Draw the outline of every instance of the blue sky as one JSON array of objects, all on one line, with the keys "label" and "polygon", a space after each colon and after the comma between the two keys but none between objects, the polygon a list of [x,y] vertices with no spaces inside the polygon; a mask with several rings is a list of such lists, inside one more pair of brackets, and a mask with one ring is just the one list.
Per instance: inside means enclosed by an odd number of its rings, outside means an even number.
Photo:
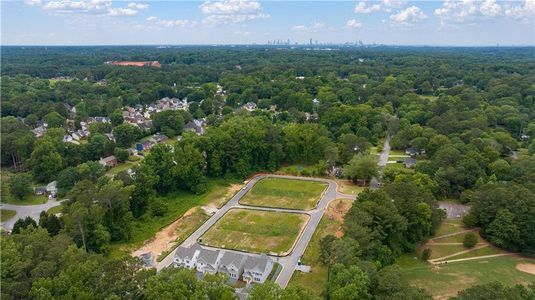
[{"label": "blue sky", "polygon": [[377,43],[393,45],[447,45],[458,46],[503,45],[535,45],[535,0],[502,1],[494,0],[457,0],[423,1],[390,0],[372,1],[257,1],[253,0],[179,1],[48,0],[28,0],[24,1],[2,1],[1,40],[3,45],[86,45],[151,44],[246,44],[288,39],[292,42],[307,43],[311,39],[324,43],[354,42],[360,40],[366,43]]}]

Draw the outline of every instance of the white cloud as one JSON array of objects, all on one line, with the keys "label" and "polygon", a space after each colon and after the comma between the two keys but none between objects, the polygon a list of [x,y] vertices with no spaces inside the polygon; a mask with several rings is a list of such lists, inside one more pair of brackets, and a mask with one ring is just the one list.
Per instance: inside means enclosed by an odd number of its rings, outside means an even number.
[{"label": "white cloud", "polygon": [[478,3],[474,0],[444,0],[442,7],[435,10],[434,13],[441,20],[441,24],[444,25],[448,23],[462,23],[466,21],[471,19],[478,11]]},{"label": "white cloud", "polygon": [[410,6],[410,7],[404,9],[395,14],[390,15],[390,20],[394,23],[398,24],[399,25],[410,25],[415,22],[419,21],[419,20],[427,18],[427,15],[418,7],[414,6]]},{"label": "white cloud", "polygon": [[150,6],[147,4],[145,4],[132,2],[130,3],[129,3],[127,7],[132,9],[141,10],[146,9]]},{"label": "white cloud", "polygon": [[347,21],[346,26],[353,29],[361,28],[362,27],[362,23],[358,22],[356,19],[352,19]]},{"label": "white cloud", "polygon": [[379,11],[381,8],[382,7],[378,4],[368,5],[364,2],[360,1],[356,6],[354,10],[355,13],[370,13],[375,11]]},{"label": "white cloud", "polygon": [[386,7],[397,8],[401,8],[407,5],[407,0],[382,0],[383,5]]},{"label": "white cloud", "polygon": [[186,19],[178,19],[172,20],[160,19],[154,16],[151,16],[145,19],[153,25],[161,28],[162,27],[168,27],[166,28],[175,27],[192,27],[196,25],[197,24],[195,21],[191,21]]},{"label": "white cloud", "polygon": [[54,10],[64,12],[94,13],[101,13],[108,10],[112,4],[111,0],[87,0],[73,1],[63,0],[61,1],[51,1],[43,3],[42,4],[43,9],[50,10]]},{"label": "white cloud", "polygon": [[239,23],[259,19],[266,19],[271,16],[262,12],[262,7],[259,1],[237,0],[221,0],[219,1],[207,1],[200,5],[201,11],[208,16],[201,22],[207,25],[212,25],[234,23]]},{"label": "white cloud", "polygon": [[485,0],[481,6],[480,9],[481,14],[488,16],[494,17],[500,14],[501,12],[501,5],[497,4],[495,0]]},{"label": "white cloud", "polygon": [[[504,12],[505,16],[515,19],[523,21],[533,21],[535,18],[535,0],[526,0],[518,2],[506,2],[504,5]],[[522,3],[519,6],[518,3]]]},{"label": "white cloud", "polygon": [[32,6],[38,6],[42,4],[41,0],[25,0],[25,4]]},{"label": "white cloud", "polygon": [[45,10],[54,11],[58,13],[69,13],[82,15],[86,14],[97,15],[103,15],[112,17],[121,16],[136,16],[140,9],[144,9],[148,8],[148,4],[140,4],[133,2],[126,7],[112,7],[112,0],[56,0],[52,1],[32,0],[25,0],[26,5],[38,6]]},{"label": "white cloud", "polygon": [[128,8],[110,8],[108,11],[108,16],[133,16],[137,14],[138,12],[139,11],[134,9]]},{"label": "white cloud", "polygon": [[390,11],[394,8],[398,8],[397,9],[405,7],[407,4],[407,0],[383,0],[379,3],[373,4],[368,4],[364,1],[362,1],[358,2],[354,10],[355,13],[370,13],[379,11],[392,12]]}]

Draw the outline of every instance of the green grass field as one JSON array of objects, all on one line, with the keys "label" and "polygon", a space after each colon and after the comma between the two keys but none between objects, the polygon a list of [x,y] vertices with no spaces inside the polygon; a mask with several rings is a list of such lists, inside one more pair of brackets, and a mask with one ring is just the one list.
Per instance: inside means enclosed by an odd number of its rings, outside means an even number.
[{"label": "green grass field", "polygon": [[336,179],[336,181],[338,185],[338,191],[347,194],[353,195],[357,195],[361,192],[367,187],[365,186],[361,186],[353,184],[351,180]]},{"label": "green grass field", "polygon": [[3,222],[7,221],[15,216],[16,212],[12,210],[2,209],[0,209],[0,221]]},{"label": "green grass field", "polygon": [[320,240],[328,234],[335,235],[342,224],[341,220],[335,218],[331,219],[329,217],[338,202],[343,202],[349,205],[347,208],[348,210],[352,202],[348,200],[336,200],[331,203],[327,211],[322,218],[302,258],[303,263],[311,266],[311,272],[309,273],[294,272],[294,273],[289,283],[309,288],[318,296],[320,296],[324,289],[327,281],[327,267],[319,262],[320,252]]},{"label": "green grass field", "polygon": [[329,184],[323,182],[277,178],[264,178],[256,183],[252,189],[240,200],[240,204],[256,206],[286,208],[307,210],[315,207],[320,199],[322,193]]},{"label": "green grass field", "polygon": [[6,171],[1,171],[1,196],[2,194],[1,202],[18,205],[35,205],[42,204],[46,203],[47,199],[45,195],[36,196],[33,190],[33,187],[38,186],[46,186],[46,184],[40,184],[40,185],[33,181],[31,188],[31,192],[26,195],[22,200],[15,199],[11,194],[9,189],[8,180],[13,174],[13,173]]},{"label": "green grass field", "polygon": [[[516,269],[516,264],[524,262],[535,263],[535,259],[527,259],[514,256],[505,256],[470,260],[466,261],[452,262],[452,260],[482,256],[504,253],[508,252],[492,246],[485,247],[447,258],[448,263],[437,265],[433,265],[418,259],[419,254],[415,253],[401,256],[396,262],[403,270],[404,275],[412,285],[427,289],[435,298],[442,299],[453,296],[459,291],[474,285],[497,281],[507,285],[524,284],[535,281],[535,276]],[[433,238],[434,243],[461,243],[466,233],[461,233],[468,228],[462,226],[461,219],[447,219],[442,223],[435,236],[457,233],[459,234],[443,238]],[[437,258],[467,250],[463,245],[428,245],[421,248],[431,248],[431,258]],[[485,242],[480,236],[479,242]]]},{"label": "green grass field", "polygon": [[133,223],[133,235],[130,241],[126,242],[111,244],[109,248],[111,256],[116,257],[127,255],[133,250],[140,247],[144,242],[155,235],[155,233],[173,222],[182,216],[186,211],[195,206],[199,206],[214,202],[226,197],[227,190],[234,181],[219,179],[213,179],[208,182],[208,189],[205,193],[198,195],[187,193],[183,193],[165,196],[163,199],[167,206],[167,212],[164,216],[158,217],[147,216],[137,219]]},{"label": "green grass field", "polygon": [[535,263],[534,259],[527,259],[508,256],[443,264],[438,266],[433,266],[418,259],[414,259],[414,255],[404,255],[398,259],[397,264],[402,267],[404,276],[412,285],[427,289],[435,298],[443,298],[453,296],[459,291],[476,284],[482,284],[494,281],[498,281],[505,285],[524,284],[528,284],[535,281],[535,276],[516,269],[516,264],[525,262],[530,263]]},{"label": "green grass field", "polygon": [[108,170],[106,174],[107,175],[112,177],[118,174],[119,172],[124,171],[125,171],[132,168],[138,164],[139,164],[140,161],[133,162],[127,161],[126,162],[120,163],[119,163],[114,167]]},{"label": "green grass field", "polygon": [[260,253],[270,253],[281,254],[290,251],[301,229],[306,223],[309,217],[303,214],[271,212],[247,209],[232,209],[226,213],[223,217],[202,236],[202,243],[210,246]]},{"label": "green grass field", "polygon": [[63,207],[63,205],[59,205],[54,207],[53,207],[47,210],[47,213],[50,214],[55,214],[60,213]]}]

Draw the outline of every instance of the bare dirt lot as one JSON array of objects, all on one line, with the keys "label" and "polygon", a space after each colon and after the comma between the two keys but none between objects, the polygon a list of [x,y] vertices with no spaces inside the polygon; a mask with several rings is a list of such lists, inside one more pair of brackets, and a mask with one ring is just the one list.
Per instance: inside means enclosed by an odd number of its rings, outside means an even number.
[{"label": "bare dirt lot", "polygon": [[[338,223],[343,224],[345,215],[352,205],[352,201],[348,199],[339,199],[332,201],[329,205],[325,214],[329,219],[334,220]],[[343,232],[341,226],[335,231],[335,236],[339,238],[343,236]]]},{"label": "bare dirt lot", "polygon": [[131,256],[138,256],[145,253],[151,253],[153,258],[156,258],[163,252],[170,249],[176,242],[184,239],[196,229],[198,225],[202,224],[208,217],[200,207],[194,207],[189,210],[180,218],[158,232],[157,232],[155,236],[146,242],[143,246],[132,253]]},{"label": "bare dirt lot", "polygon": [[521,263],[516,265],[516,269],[520,270],[520,271],[535,275],[535,264],[525,263]]}]

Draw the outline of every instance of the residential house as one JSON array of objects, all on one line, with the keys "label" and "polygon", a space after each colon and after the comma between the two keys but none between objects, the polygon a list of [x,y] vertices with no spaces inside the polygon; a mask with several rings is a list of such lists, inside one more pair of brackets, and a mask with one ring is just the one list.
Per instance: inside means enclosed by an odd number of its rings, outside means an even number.
[{"label": "residential house", "polygon": [[160,134],[155,134],[154,136],[153,134],[153,139],[157,142],[155,143],[160,143],[164,142],[168,140],[168,137],[166,135]]},{"label": "residential house", "polygon": [[196,261],[196,265],[197,271],[204,274],[208,273],[210,274],[214,274],[217,272],[218,268],[221,258],[221,252],[218,250],[214,250],[206,249],[202,248],[200,251]]},{"label": "residential house", "polygon": [[71,142],[73,139],[74,138],[70,135],[64,135],[63,140],[63,142]]},{"label": "residential house", "polygon": [[148,141],[145,141],[141,143],[142,145],[142,151],[145,150],[149,150],[154,146],[155,142],[151,140],[146,140]]},{"label": "residential house", "polygon": [[188,132],[193,132],[199,135],[200,135],[204,134],[205,128],[205,120],[203,119],[194,119],[193,121],[188,123],[184,126],[183,131]]},{"label": "residential house", "polygon": [[46,187],[35,187],[34,189],[34,193],[37,195],[42,195],[46,194]]},{"label": "residential house", "polygon": [[248,256],[244,264],[243,280],[248,283],[254,282],[255,283],[264,283],[267,278],[271,272],[273,268],[273,263],[272,259],[265,254],[258,256]]},{"label": "residential house", "polygon": [[248,102],[242,107],[245,109],[249,111],[252,111],[256,109],[257,108],[257,104],[253,102]]},{"label": "residential house", "polygon": [[405,152],[407,155],[414,156],[418,155],[425,154],[425,150],[412,147],[408,148],[406,148]]},{"label": "residential house", "polygon": [[196,262],[200,252],[201,248],[198,244],[196,244],[190,247],[185,247],[181,246],[177,248],[174,258],[174,266],[182,268],[192,269],[196,267]]},{"label": "residential house", "polygon": [[404,163],[405,167],[410,168],[414,168],[416,164],[417,160],[411,157],[404,159]]},{"label": "residential house", "polygon": [[51,182],[46,186],[46,192],[53,197],[54,199],[57,193],[57,181],[55,180]]},{"label": "residential house", "polygon": [[225,251],[222,256],[220,261],[219,268],[219,272],[227,275],[234,280],[238,280],[243,272],[243,269],[247,255]]},{"label": "residential house", "polygon": [[115,156],[113,155],[103,158],[102,157],[99,161],[100,164],[106,167],[113,167],[117,165],[117,160]]},{"label": "residential house", "polygon": [[33,133],[36,138],[40,138],[41,137],[45,134],[46,130],[47,129],[43,126],[39,126],[32,130]]},{"label": "residential house", "polygon": [[[129,156],[132,156],[137,155],[137,149],[133,148],[128,148],[127,151]],[[139,144],[136,144],[136,148],[137,146]]]},{"label": "residential house", "polygon": [[75,132],[71,134],[73,140],[79,141],[81,139],[80,135],[76,132]]}]

